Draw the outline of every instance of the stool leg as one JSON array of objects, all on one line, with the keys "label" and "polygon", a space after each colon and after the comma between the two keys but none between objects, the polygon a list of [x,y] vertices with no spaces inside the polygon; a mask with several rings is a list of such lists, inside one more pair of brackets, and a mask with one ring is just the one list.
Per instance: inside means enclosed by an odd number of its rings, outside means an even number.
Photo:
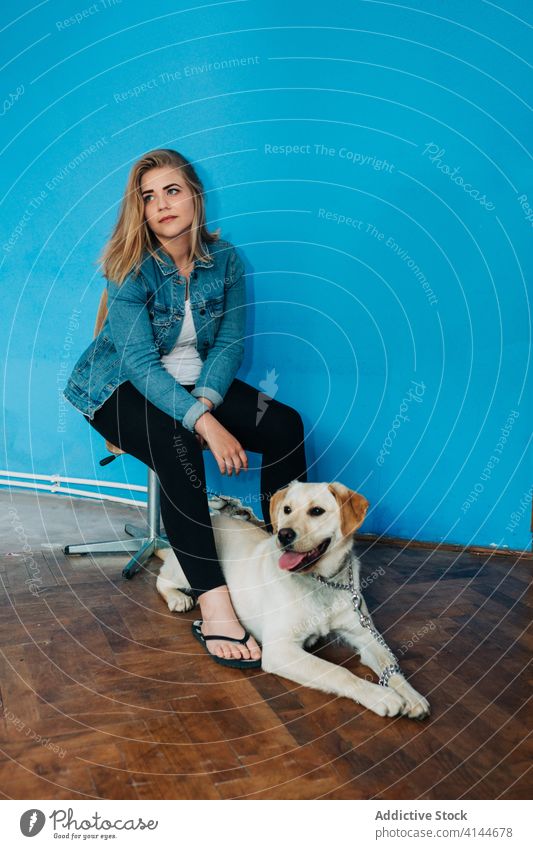
[{"label": "stool leg", "polygon": [[122,540],[113,540],[88,543],[81,543],[63,546],[64,555],[103,554],[130,553],[134,555],[123,569],[121,575],[130,580],[153,555],[156,549],[170,548],[170,544],[166,536],[161,535],[160,514],[160,484],[156,474],[152,469],[148,467],[147,492],[147,527],[142,527],[127,522],[124,529],[129,538]]},{"label": "stool leg", "polygon": [[122,574],[126,579],[131,579],[153,555],[156,549],[170,547],[168,540],[162,537],[160,531],[160,484],[157,475],[152,469],[148,467],[147,496],[147,537],[145,543],[123,569]]},{"label": "stool leg", "polygon": [[153,539],[148,539],[144,544],[134,555],[123,569],[122,574],[124,578],[131,579],[153,555],[155,550],[155,543]]},{"label": "stool leg", "polygon": [[160,484],[156,474],[150,467],[148,470],[148,514],[147,518],[149,535],[153,538],[160,536]]}]

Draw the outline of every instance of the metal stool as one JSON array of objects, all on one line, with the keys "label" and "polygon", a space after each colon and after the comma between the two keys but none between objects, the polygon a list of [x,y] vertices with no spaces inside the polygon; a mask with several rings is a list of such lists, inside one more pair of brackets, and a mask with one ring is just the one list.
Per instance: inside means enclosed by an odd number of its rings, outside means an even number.
[{"label": "metal stool", "polygon": [[148,467],[147,494],[147,524],[145,528],[126,522],[125,531],[129,536],[127,539],[68,545],[62,549],[65,555],[133,553],[134,555],[123,569],[121,575],[130,580],[153,555],[156,549],[170,548],[170,544],[167,537],[160,533],[160,485],[157,475],[152,469]]}]

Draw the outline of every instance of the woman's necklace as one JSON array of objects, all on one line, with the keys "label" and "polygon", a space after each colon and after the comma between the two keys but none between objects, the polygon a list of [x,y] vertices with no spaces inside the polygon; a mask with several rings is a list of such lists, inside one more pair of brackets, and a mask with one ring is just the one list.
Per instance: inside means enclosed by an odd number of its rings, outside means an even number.
[{"label": "woman's necklace", "polygon": [[185,300],[189,300],[189,286],[190,276],[192,272],[192,265],[188,273],[182,273],[185,278],[186,289],[185,290]]}]

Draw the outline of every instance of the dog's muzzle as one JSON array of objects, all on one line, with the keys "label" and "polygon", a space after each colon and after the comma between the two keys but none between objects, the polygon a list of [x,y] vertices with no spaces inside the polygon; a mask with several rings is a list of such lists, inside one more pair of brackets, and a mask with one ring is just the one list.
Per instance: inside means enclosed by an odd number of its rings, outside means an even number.
[{"label": "dog's muzzle", "polygon": [[318,545],[312,549],[305,552],[301,552],[289,549],[284,550],[279,559],[279,567],[285,571],[296,572],[308,571],[325,552],[331,542],[331,538],[327,538]]}]

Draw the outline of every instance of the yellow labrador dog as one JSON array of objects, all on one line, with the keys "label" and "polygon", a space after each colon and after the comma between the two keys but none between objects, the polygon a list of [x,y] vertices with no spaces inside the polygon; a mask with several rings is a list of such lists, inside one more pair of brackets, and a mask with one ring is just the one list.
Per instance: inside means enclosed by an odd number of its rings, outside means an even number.
[{"label": "yellow labrador dog", "polygon": [[[273,495],[269,507],[274,534],[267,533],[253,514],[236,499],[223,496],[210,500],[211,518],[219,560],[239,619],[262,646],[262,669],[306,686],[351,699],[382,716],[403,715],[421,720],[430,714],[429,702],[407,682],[389,648],[375,627],[360,591],[359,579],[360,563],[353,550],[353,535],[363,522],[369,505],[363,496],[338,482],[328,484],[293,482]],[[362,661],[379,676],[379,685],[358,677],[345,668],[310,654],[305,650],[319,639],[334,633],[359,653]],[[193,598],[180,590],[190,588],[172,548],[155,552],[164,561],[157,580],[157,588],[171,611],[184,612],[194,606]]]}]

